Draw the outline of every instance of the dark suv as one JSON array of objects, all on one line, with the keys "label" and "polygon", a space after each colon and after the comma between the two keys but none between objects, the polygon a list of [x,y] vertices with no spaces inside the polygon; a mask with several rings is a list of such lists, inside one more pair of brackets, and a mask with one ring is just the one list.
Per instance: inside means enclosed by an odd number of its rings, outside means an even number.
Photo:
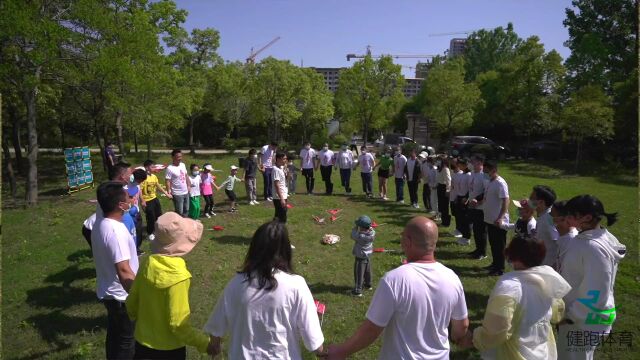
[{"label": "dark suv", "polygon": [[508,148],[496,144],[490,139],[480,136],[454,136],[446,146],[446,151],[451,155],[459,155],[465,157],[469,157],[475,153],[480,153],[485,155],[486,157],[491,158],[504,159],[509,152]]}]

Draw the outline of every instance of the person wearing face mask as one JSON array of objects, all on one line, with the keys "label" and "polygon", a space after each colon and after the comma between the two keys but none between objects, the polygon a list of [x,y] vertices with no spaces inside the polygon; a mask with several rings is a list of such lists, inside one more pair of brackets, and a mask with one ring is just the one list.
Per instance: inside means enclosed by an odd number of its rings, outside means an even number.
[{"label": "person wearing face mask", "polygon": [[249,205],[258,205],[259,203],[257,200],[256,181],[257,157],[256,150],[252,148],[249,150],[248,155],[244,162],[244,167],[243,165],[244,172],[242,177],[245,182],[245,187],[247,195],[249,201]]},{"label": "person wearing face mask", "polygon": [[538,185],[533,187],[530,197],[532,205],[536,211],[538,217],[537,218],[536,233],[537,238],[544,242],[546,247],[547,252],[542,264],[546,265],[553,266],[557,258],[558,251],[557,244],[557,240],[559,236],[558,232],[553,223],[553,219],[550,214],[552,206],[556,199],[556,195],[553,189],[544,185]]},{"label": "person wearing face mask", "polygon": [[449,194],[451,190],[451,172],[449,166],[449,159],[441,155],[436,161],[437,171],[437,183],[438,209],[440,213],[441,225],[447,228],[450,224],[451,218],[449,211]]},{"label": "person wearing face mask", "polygon": [[[580,233],[570,242],[570,248],[565,254],[560,267],[562,276],[573,288],[564,298],[566,313],[558,328],[558,337],[563,340],[557,343],[559,359],[593,359],[597,342],[576,346],[569,342],[571,334],[578,332],[582,334],[609,334],[616,317],[614,294],[615,281],[619,264],[626,254],[626,246],[620,243],[616,237],[600,224],[604,218],[608,227],[617,221],[617,213],[606,213],[602,201],[591,195],[579,195],[568,201],[566,207],[568,225],[576,228]],[[599,343],[607,340],[603,335]]]},{"label": "person wearing face mask", "polygon": [[190,164],[190,170],[191,174],[189,175],[190,181],[191,186],[189,190],[190,198],[190,203],[188,217],[194,220],[198,220],[200,216],[201,202],[201,181],[200,170],[197,164]]},{"label": "person wearing face mask", "polygon": [[379,185],[380,198],[383,200],[388,200],[387,193],[387,183],[389,176],[389,172],[394,160],[391,156],[391,148],[389,147],[382,155],[380,159],[374,168],[379,167],[378,173]]},{"label": "person wearing face mask", "polygon": [[333,190],[333,184],[331,180],[332,170],[333,166],[335,162],[334,151],[330,150],[328,145],[329,144],[325,143],[322,149],[319,153],[321,175],[323,180],[325,184],[325,191],[326,195],[331,195]]},{"label": "person wearing face mask", "polygon": [[420,163],[417,157],[416,151],[415,149],[411,151],[410,157],[407,161],[405,165],[404,171],[404,175],[407,180],[407,186],[409,191],[410,199],[412,207],[419,209],[418,200],[418,186],[420,179]]},{"label": "person wearing face mask", "polygon": [[373,197],[372,188],[372,173],[375,161],[375,157],[367,150],[366,146],[363,145],[361,148],[361,154],[359,157],[358,162],[361,167],[361,174],[363,191],[368,199]]},{"label": "person wearing face mask", "polygon": [[407,162],[407,158],[403,155],[400,147],[397,147],[395,151],[394,160],[394,174],[396,189],[396,202],[400,203],[404,203],[404,195],[405,167]]},{"label": "person wearing face mask", "polygon": [[[565,359],[557,353],[552,324],[558,323],[563,315],[564,306],[562,298],[571,290],[571,286],[549,266],[541,265],[545,250],[544,243],[532,237],[517,233],[505,250],[505,255],[514,269],[499,278],[489,298],[482,325],[473,331],[473,335],[466,338],[462,345],[464,347],[472,345],[479,350],[482,359],[512,359],[545,360]],[[558,342],[566,341],[566,338],[559,337]]]},{"label": "person wearing face mask", "polygon": [[507,232],[504,228],[504,224],[509,222],[508,208],[509,200],[509,192],[507,183],[498,173],[498,165],[493,161],[487,161],[484,165],[484,169],[489,176],[490,180],[485,189],[483,213],[488,235],[492,256],[492,264],[487,268],[490,276],[500,276],[503,274],[505,265],[504,252]]},{"label": "person wearing face mask", "polygon": [[147,173],[147,178],[140,184],[141,194],[143,201],[143,207],[146,217],[146,233],[150,241],[153,241],[154,237],[153,233],[155,229],[155,223],[158,217],[162,215],[162,210],[160,202],[157,196],[157,190],[161,191],[166,196],[171,199],[170,195],[161,185],[155,173],[159,172],[154,161],[148,158],[143,165]]},{"label": "person wearing face mask", "polygon": [[568,214],[567,207],[567,201],[556,201],[553,205],[550,215],[552,216],[555,228],[557,229],[558,233],[557,248],[558,246],[557,254],[557,258],[554,264],[554,268],[560,273],[562,272],[561,264],[568,251],[570,250],[573,239],[577,236],[578,232],[576,228],[569,225],[567,218]]},{"label": "person wearing face mask", "polygon": [[483,155],[477,154],[472,159],[473,173],[472,171],[469,187],[469,196],[467,204],[469,209],[469,214],[472,225],[473,234],[476,248],[469,255],[472,259],[479,260],[483,260],[487,258],[486,254],[487,236],[487,227],[484,221],[484,216],[483,205],[485,189],[488,182],[483,171],[484,159]]},{"label": "person wearing face mask", "polygon": [[106,308],[108,325],[105,345],[107,359],[132,359],[134,349],[134,325],[127,315],[125,303],[139,267],[135,241],[123,222],[123,216],[131,207],[129,196],[122,181],[109,181],[101,184],[97,190],[97,199],[103,215],[97,218],[91,236],[93,258],[96,270],[96,295]]},{"label": "person wearing face mask", "polygon": [[340,174],[341,181],[341,185],[344,187],[347,194],[351,194],[350,180],[352,169],[354,165],[354,161],[353,152],[347,148],[347,144],[343,144],[336,158],[335,165],[339,170]]},{"label": "person wearing face mask", "polygon": [[300,167],[302,170],[302,174],[305,178],[306,188],[308,195],[312,195],[314,188],[314,171],[317,167],[316,159],[317,155],[316,150],[312,148],[309,142],[306,142],[303,148],[300,153]]}]

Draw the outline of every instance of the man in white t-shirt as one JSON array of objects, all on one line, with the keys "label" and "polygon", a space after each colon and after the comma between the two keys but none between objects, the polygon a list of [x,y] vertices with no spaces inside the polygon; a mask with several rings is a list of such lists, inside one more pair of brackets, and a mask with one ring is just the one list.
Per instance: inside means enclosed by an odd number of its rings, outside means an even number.
[{"label": "man in white t-shirt", "polygon": [[334,151],[330,150],[328,145],[329,144],[325,143],[322,150],[319,152],[320,168],[322,178],[325,184],[326,192],[325,190],[326,195],[331,195],[333,190],[333,185],[331,180],[332,170],[335,160]]},{"label": "man in white t-shirt", "polygon": [[373,197],[372,187],[373,189],[372,180],[372,171],[375,164],[375,157],[367,149],[364,145],[361,148],[361,154],[359,157],[359,164],[361,167],[361,175],[362,181],[363,191],[366,195],[368,199]]},{"label": "man in white t-shirt", "polygon": [[420,162],[417,158],[416,150],[415,149],[411,151],[410,158],[407,160],[404,171],[404,175],[407,180],[407,186],[409,191],[410,199],[411,203],[414,208],[419,208],[418,201],[418,185],[420,180],[421,170],[421,166]]},{"label": "man in white t-shirt", "polygon": [[490,180],[485,189],[483,208],[484,221],[486,225],[488,237],[492,255],[492,263],[488,268],[490,276],[500,276],[503,274],[505,265],[504,250],[506,246],[506,239],[507,231],[505,228],[509,221],[508,207],[509,201],[509,194],[507,182],[498,174],[497,164],[493,161],[488,160],[484,164],[484,170],[488,173]]},{"label": "man in white t-shirt", "polygon": [[104,216],[97,218],[91,233],[92,252],[96,270],[96,295],[106,308],[108,315],[108,322],[106,340],[106,359],[132,359],[134,351],[134,324],[129,320],[125,305],[129,290],[135,278],[138,268],[138,260],[135,241],[122,221],[124,212],[129,210],[131,205],[123,184],[116,181],[108,181],[100,185],[97,190],[97,199]]},{"label": "man in white t-shirt", "polygon": [[396,148],[393,164],[394,166],[394,173],[396,189],[396,201],[400,203],[404,203],[404,189],[405,171],[405,167],[407,162],[407,158],[403,155],[400,147]]},{"label": "man in white t-shirt", "polygon": [[473,168],[469,185],[469,190],[468,207],[470,221],[472,222],[472,228],[476,249],[468,254],[472,259],[481,260],[486,259],[487,231],[486,225],[484,221],[483,202],[485,187],[488,181],[484,172],[484,156],[480,155],[475,155],[471,161]]},{"label": "man in white t-shirt", "polygon": [[275,153],[276,153],[278,146],[278,142],[272,142],[268,145],[264,145],[261,149],[259,158],[258,167],[259,171],[263,173],[264,191],[264,199],[267,201],[272,201],[273,197],[272,188],[273,188],[272,179],[272,171],[274,164]]},{"label": "man in white t-shirt", "polygon": [[286,223],[287,219],[287,205],[288,191],[286,177],[283,168],[287,161],[286,153],[282,152],[277,152],[275,158],[276,166],[274,166],[272,174],[273,178],[272,180],[273,186],[273,202],[275,210],[274,219],[277,219],[281,222]]},{"label": "man in white t-shirt", "polygon": [[345,189],[345,193],[350,194],[351,192],[350,181],[352,169],[354,164],[354,159],[352,151],[348,149],[347,145],[343,144],[340,151],[337,156],[335,163],[335,166],[339,169],[341,180],[341,184]]},{"label": "man in white t-shirt", "polygon": [[316,157],[317,159],[317,154],[316,150],[312,148],[309,142],[306,142],[303,148],[300,153],[300,167],[302,170],[301,172],[305,179],[307,194],[309,195],[313,194],[314,184],[314,172],[317,168]]},{"label": "man in white t-shirt", "polygon": [[168,192],[171,196],[174,204],[175,212],[184,217],[188,217],[190,200],[189,191],[191,185],[185,164],[182,161],[182,152],[178,149],[174,149],[171,154],[172,156],[172,164],[166,167],[166,185]]},{"label": "man in white t-shirt", "polygon": [[450,269],[435,260],[434,254],[438,237],[438,228],[435,222],[425,217],[414,217],[406,226],[402,234],[401,246],[407,258],[408,263],[386,273],[380,281],[367,312],[365,321],[348,340],[341,344],[330,346],[328,350],[328,358],[342,359],[370,345],[385,330],[378,359],[449,359],[450,348],[448,327],[451,326],[451,340],[456,343],[464,339],[467,333],[469,324],[464,291],[458,276]]}]

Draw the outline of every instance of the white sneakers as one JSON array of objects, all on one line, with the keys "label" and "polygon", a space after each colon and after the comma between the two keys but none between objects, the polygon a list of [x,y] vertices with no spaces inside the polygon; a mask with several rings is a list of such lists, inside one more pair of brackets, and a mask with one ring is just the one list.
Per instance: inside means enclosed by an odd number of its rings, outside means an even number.
[{"label": "white sneakers", "polygon": [[270,202],[274,201],[273,200],[273,198],[272,197],[268,197],[266,200]]},{"label": "white sneakers", "polygon": [[250,205],[258,205],[261,203],[257,202],[259,201],[253,200],[250,202]]},{"label": "white sneakers", "polygon": [[212,218],[211,217],[209,213],[205,213],[204,215],[208,218]]},{"label": "white sneakers", "polygon": [[453,234],[454,237],[458,238],[462,237],[462,233],[457,229],[455,229],[452,234]]},{"label": "white sneakers", "polygon": [[470,245],[470,239],[462,238],[462,237],[457,240],[457,244],[465,246]]},{"label": "white sneakers", "polygon": [[412,204],[413,208],[418,209],[421,207],[417,204]]}]

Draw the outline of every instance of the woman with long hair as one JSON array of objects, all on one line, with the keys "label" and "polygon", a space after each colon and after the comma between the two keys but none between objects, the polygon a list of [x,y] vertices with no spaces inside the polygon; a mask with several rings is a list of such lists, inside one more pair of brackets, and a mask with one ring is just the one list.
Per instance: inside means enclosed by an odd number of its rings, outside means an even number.
[{"label": "woman with long hair", "polygon": [[282,358],[293,359],[301,359],[302,355],[298,344],[301,337],[307,350],[321,354],[324,340],[313,298],[304,278],[293,273],[291,245],[286,225],[277,221],[272,221],[259,227],[254,234],[242,268],[226,286],[213,311],[205,327],[205,332],[213,336],[215,349],[220,352],[220,339],[226,334],[230,334],[230,343],[228,347],[228,359]]}]

